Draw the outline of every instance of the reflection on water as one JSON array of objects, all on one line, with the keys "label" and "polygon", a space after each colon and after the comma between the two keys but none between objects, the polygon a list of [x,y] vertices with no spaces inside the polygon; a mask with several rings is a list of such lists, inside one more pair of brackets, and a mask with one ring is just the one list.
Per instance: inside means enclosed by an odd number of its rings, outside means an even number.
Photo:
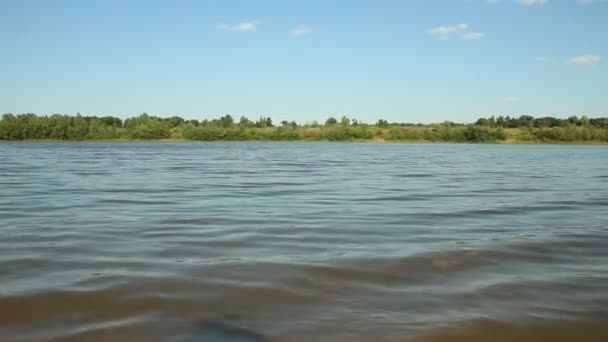
[{"label": "reflection on water", "polygon": [[12,341],[379,341],[606,341],[608,309],[608,155],[605,146],[546,146],[286,143],[2,143],[0,152],[0,341]]}]

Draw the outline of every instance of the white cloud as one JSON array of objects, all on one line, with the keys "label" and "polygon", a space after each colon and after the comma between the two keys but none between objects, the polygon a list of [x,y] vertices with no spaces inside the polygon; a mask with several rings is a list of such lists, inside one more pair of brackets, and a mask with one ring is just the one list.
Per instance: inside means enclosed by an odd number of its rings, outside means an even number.
[{"label": "white cloud", "polygon": [[219,27],[220,29],[225,30],[239,32],[248,32],[255,31],[257,27],[257,22],[253,21],[244,21],[233,25],[221,24]]},{"label": "white cloud", "polygon": [[549,58],[544,56],[538,56],[534,58],[535,61],[539,63],[545,63],[549,61]]},{"label": "white cloud", "polygon": [[433,28],[429,31],[431,35],[433,35],[442,39],[448,39],[454,35],[458,36],[463,39],[471,40],[484,38],[486,33],[480,32],[469,31],[469,25],[465,23],[455,25],[444,25]]},{"label": "white cloud", "polygon": [[457,24],[459,25],[451,26],[439,26],[432,29],[430,31],[431,34],[437,36],[441,38],[448,38],[448,36],[454,33],[465,32],[468,28],[468,24]]},{"label": "white cloud", "polygon": [[504,98],[505,101],[510,102],[517,102],[521,101],[521,98],[517,96],[508,96]]},{"label": "white cloud", "polygon": [[463,34],[462,33],[461,38],[464,39],[469,40],[473,40],[480,39],[485,37],[485,33],[481,32],[467,32]]},{"label": "white cloud", "polygon": [[309,33],[312,31],[310,27],[306,25],[299,25],[291,30],[291,32],[290,32],[292,36],[301,36]]},{"label": "white cloud", "polygon": [[516,0],[517,3],[523,6],[528,6],[543,5],[549,1],[547,0]]},{"label": "white cloud", "polygon": [[567,64],[580,65],[595,65],[599,63],[601,59],[601,57],[597,55],[596,55],[586,54],[588,55],[583,55],[570,58],[567,62]]}]

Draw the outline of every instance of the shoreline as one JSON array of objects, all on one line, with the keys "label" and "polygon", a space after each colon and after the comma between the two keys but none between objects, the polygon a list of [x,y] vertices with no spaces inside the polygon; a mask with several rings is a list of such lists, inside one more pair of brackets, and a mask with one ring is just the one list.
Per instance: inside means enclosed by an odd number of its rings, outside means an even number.
[{"label": "shoreline", "polygon": [[392,140],[378,139],[356,140],[344,140],[340,141],[330,140],[306,140],[302,139],[290,140],[198,140],[176,139],[100,139],[78,140],[48,139],[25,139],[23,140],[0,140],[0,143],[17,143],[21,142],[36,143],[52,142],[79,143],[85,142],[90,143],[100,143],[104,142],[123,143],[130,143],[137,142],[146,143],[157,142],[180,143],[190,143],[194,142],[201,143],[214,143],[225,142],[240,143],[251,142],[270,143],[274,142],[279,143],[339,143],[345,144],[352,143],[387,144],[447,144],[470,145],[608,145],[608,142],[598,141],[583,141],[569,142],[557,141],[553,142],[533,141],[487,141],[479,142],[457,141],[439,141],[417,140]]}]

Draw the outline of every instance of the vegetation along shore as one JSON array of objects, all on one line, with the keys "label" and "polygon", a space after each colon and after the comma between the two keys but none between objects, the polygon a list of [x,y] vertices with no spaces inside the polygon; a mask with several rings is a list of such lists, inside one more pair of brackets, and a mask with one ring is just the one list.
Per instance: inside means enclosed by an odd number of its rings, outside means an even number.
[{"label": "vegetation along shore", "polygon": [[338,119],[330,117],[323,123],[314,122],[303,124],[284,121],[276,123],[270,118],[262,117],[254,121],[245,117],[235,120],[230,114],[211,120],[187,120],[177,116],[165,118],[144,114],[124,120],[116,117],[56,115],[42,116],[34,114],[5,114],[0,121],[0,140],[150,140],[233,141],[378,141],[421,142],[462,142],[549,143],[608,143],[608,118],[571,117],[564,119],[549,117],[536,118],[525,115],[518,117],[501,116],[478,119],[475,123],[461,123],[447,122],[432,124],[394,123],[381,120],[373,124],[364,123],[345,117]]}]

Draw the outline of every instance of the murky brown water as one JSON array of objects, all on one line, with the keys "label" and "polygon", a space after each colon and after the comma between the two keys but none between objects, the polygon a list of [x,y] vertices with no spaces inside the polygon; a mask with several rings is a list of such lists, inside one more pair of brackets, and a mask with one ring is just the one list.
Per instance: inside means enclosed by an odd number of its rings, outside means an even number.
[{"label": "murky brown water", "polygon": [[608,341],[608,148],[604,146],[542,146],[291,143],[1,143],[0,148],[0,341],[535,341]]}]

